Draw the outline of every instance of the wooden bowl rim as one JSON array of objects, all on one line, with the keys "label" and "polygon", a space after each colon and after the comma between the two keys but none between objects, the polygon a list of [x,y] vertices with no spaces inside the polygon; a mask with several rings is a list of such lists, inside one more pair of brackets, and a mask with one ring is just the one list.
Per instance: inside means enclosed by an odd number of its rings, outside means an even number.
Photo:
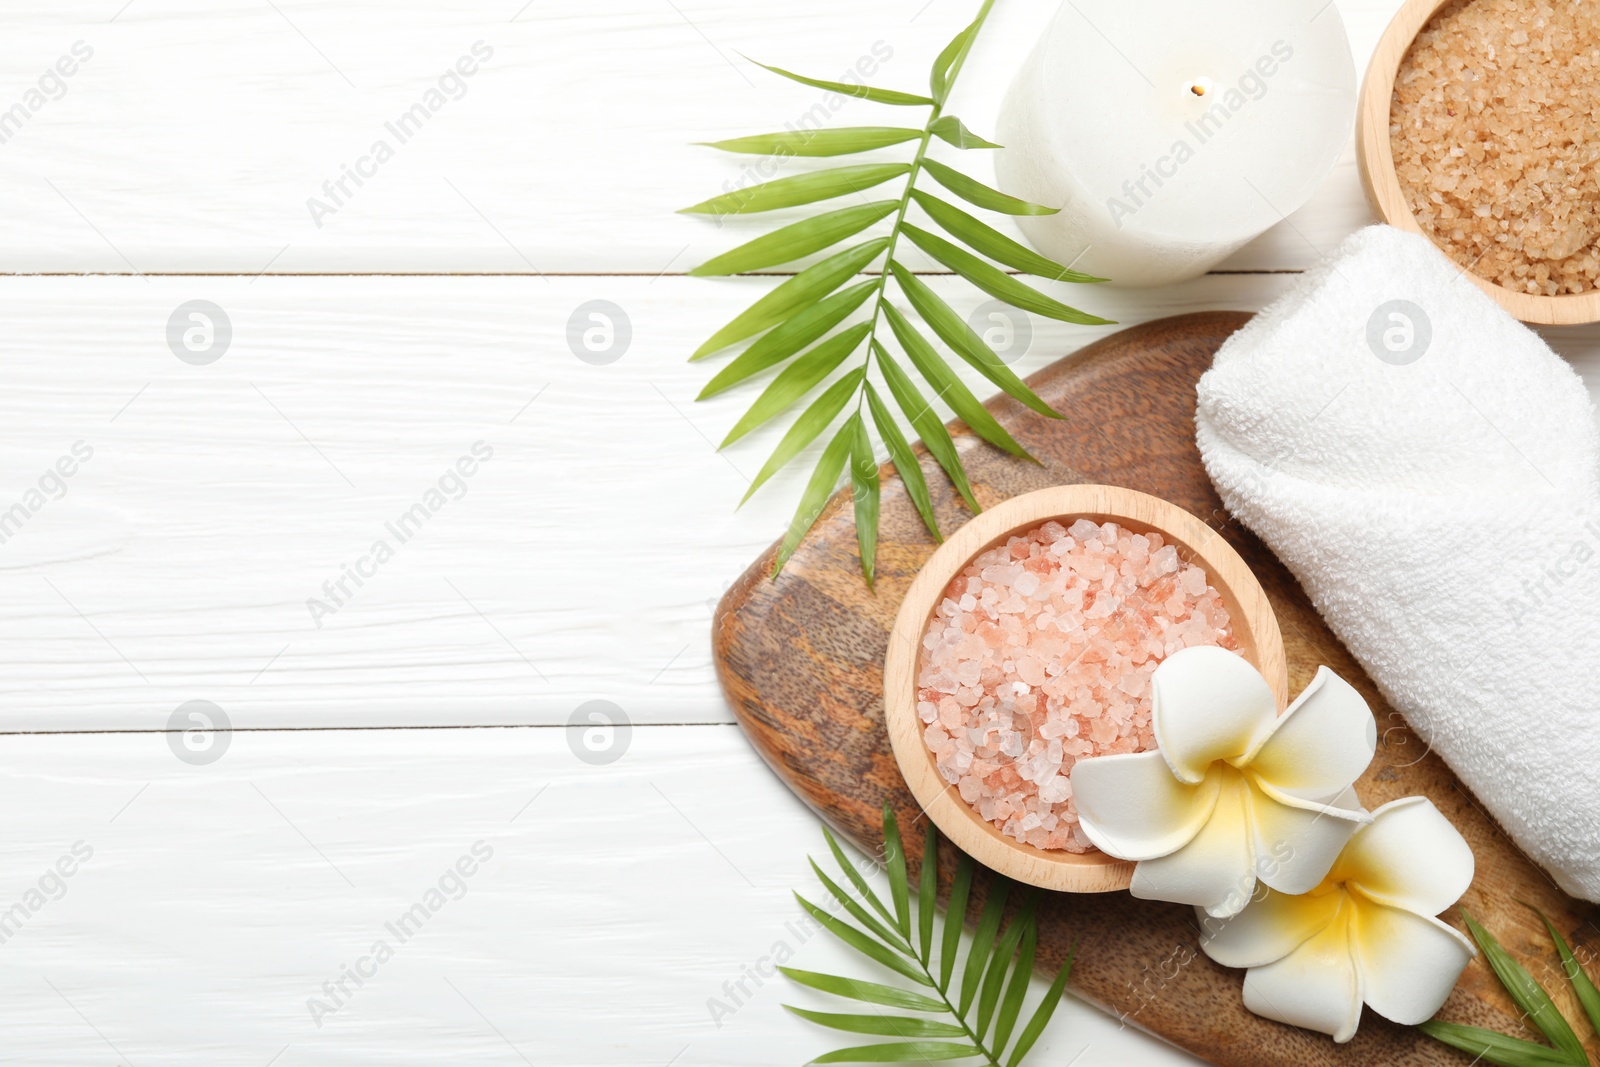
[{"label": "wooden bowl rim", "polygon": [[[1427,238],[1408,206],[1395,168],[1389,129],[1390,107],[1397,71],[1419,33],[1440,9],[1453,0],[1406,0],[1384,31],[1370,61],[1359,98],[1357,140],[1358,167],[1366,197],[1383,222]],[[1552,297],[1515,292],[1460,266],[1453,258],[1451,263],[1510,313],[1523,322],[1550,325],[1586,324],[1600,321],[1600,289],[1580,294],[1565,294]]]},{"label": "wooden bowl rim", "polygon": [[1248,658],[1267,678],[1281,711],[1288,704],[1287,656],[1274,611],[1256,576],[1220,534],[1189,512],[1160,498],[1122,487],[1082,484],[1047,488],[1010,499],[978,514],[948,538],[924,565],[908,589],[890,634],[884,669],[885,724],[897,762],[911,792],[941,833],[973,858],[1013,880],[1052,890],[1084,893],[1117,891],[1130,886],[1134,864],[1097,851],[1084,854],[1042,850],[1002,835],[939,777],[933,756],[922,741],[923,726],[917,714],[915,678],[922,637],[949,581],[976,555],[1010,536],[1054,519],[1070,522],[1079,516],[1159,532],[1205,568],[1212,585],[1238,606],[1233,625]]}]

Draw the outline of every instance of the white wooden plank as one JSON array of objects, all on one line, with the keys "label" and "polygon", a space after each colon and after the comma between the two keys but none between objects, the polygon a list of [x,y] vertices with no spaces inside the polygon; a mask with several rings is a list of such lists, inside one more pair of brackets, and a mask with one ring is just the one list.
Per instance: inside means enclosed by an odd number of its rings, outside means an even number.
[{"label": "white wooden plank", "polygon": [[[754,396],[749,387],[697,405],[692,399],[721,360],[689,365],[683,355],[769,282],[757,279],[215,278],[7,278],[0,291],[10,353],[0,379],[0,730],[159,729],[185,700],[213,700],[241,727],[562,723],[583,700],[613,699],[637,722],[728,721],[709,661],[711,607],[730,581],[785,527],[809,468],[801,461],[737,511],[734,506],[781,431],[769,427],[718,456],[713,447]],[[1091,307],[1127,324],[1187,310],[1261,307],[1293,277],[1215,277],[1157,291],[1090,290]],[[567,349],[566,321],[576,306],[600,297],[627,309],[634,340],[617,363],[591,366]],[[175,307],[199,297],[217,302],[232,320],[232,346],[211,365],[185,364],[167,347],[166,324]],[[481,441],[494,453],[404,544],[390,528]],[[1035,320],[1032,349],[1016,366],[1027,373],[1109,331]],[[1596,382],[1600,328],[1551,334]],[[323,587],[359,564],[374,573],[339,604]],[[80,442],[94,454],[58,485],[50,470]],[[962,283],[934,280],[962,314],[979,302]],[[394,558],[361,564],[381,538]],[[313,617],[312,597],[334,612]]]},{"label": "white wooden plank", "polygon": [[[159,729],[183,701],[214,700],[242,727],[562,722],[582,700],[606,697],[642,721],[726,721],[705,634],[721,591],[784,528],[809,468],[796,465],[739,511],[734,508],[780,431],[762,430],[719,457],[712,448],[755,395],[748,387],[699,405],[692,399],[720,361],[689,365],[683,356],[769,281],[669,278],[152,278],[9,278],[0,287],[12,357],[0,371],[0,514],[18,505],[0,546],[0,727],[11,729]],[[1215,306],[1256,307],[1287,279],[1210,278],[1159,293],[1095,290],[1093,307],[1126,322]],[[567,348],[567,319],[582,302],[611,299],[631,318],[632,344],[615,364],[589,365]],[[182,303],[211,299],[232,321],[231,347],[209,366],[184,363],[167,347],[167,320]],[[394,525],[480,443],[493,453],[419,531]],[[1037,321],[1032,351],[1016,365],[1027,372],[1107,331]],[[93,454],[68,480],[46,473],[78,443]],[[935,279],[963,314],[978,302],[963,285]],[[374,573],[330,593],[350,566]]]},{"label": "white wooden plank", "polygon": [[[789,925],[802,915],[788,890],[815,888],[804,854],[824,849],[815,819],[758,763],[732,727],[642,728],[616,763],[589,766],[569,751],[565,730],[238,733],[221,759],[204,767],[179,762],[159,734],[6,738],[0,803],[30,816],[5,820],[0,842],[5,1062],[44,1065],[374,1064],[769,1065],[800,1063],[836,1037],[783,1011],[782,1002],[820,1007],[824,999],[776,978],[748,991],[729,1015],[708,1004],[783,941],[803,968],[874,977],[874,966],[820,935],[799,939]],[[1071,1000],[1060,1008],[1034,1058],[1038,1062],[1160,1067],[1198,1062]],[[403,943],[388,928],[475,847],[476,859]],[[370,975],[335,998],[321,988],[357,964]],[[70,878],[48,876],[77,847]],[[368,957],[380,939],[394,952],[382,965]],[[335,1006],[313,1023],[310,999]]]},{"label": "white wooden plank", "polygon": [[[307,271],[678,272],[727,245],[734,231],[672,213],[739,181],[752,161],[720,155],[691,143],[797,124],[810,115],[832,124],[895,122],[917,113],[836,98],[777,78],[739,59],[739,54],[833,78],[863,60],[883,83],[918,89],[932,56],[976,6],[951,0],[820,0],[792,10],[725,0],[603,0],[564,12],[540,0],[465,0],[394,8],[378,0],[199,3],[195,0],[76,0],[10,16],[0,48],[0,111],[23,101],[21,128],[6,128],[0,171],[9,222],[0,271],[288,272]],[[1309,207],[1224,265],[1231,269],[1300,269],[1367,217],[1351,154]],[[988,130],[1015,66],[1054,9],[1050,4],[1000,3],[952,103],[975,128]],[[1398,0],[1338,0],[1361,66]],[[427,95],[462,56],[478,71],[438,98],[422,130],[403,140],[387,127]],[[78,42],[93,55],[35,99],[25,95]],[[333,198],[321,187],[359,164],[370,175]],[[378,140],[387,142],[394,158],[362,165]],[[315,197],[336,209],[314,221],[307,201]],[[985,175],[988,161],[968,158]]]}]

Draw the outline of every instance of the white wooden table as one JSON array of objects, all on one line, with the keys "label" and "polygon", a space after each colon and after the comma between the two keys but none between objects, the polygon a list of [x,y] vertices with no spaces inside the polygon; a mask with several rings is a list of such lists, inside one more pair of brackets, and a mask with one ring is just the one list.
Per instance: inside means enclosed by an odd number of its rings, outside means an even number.
[{"label": "white wooden table", "polygon": [[[811,969],[856,968],[842,948],[794,937],[792,889],[812,885],[803,857],[821,844],[816,822],[746,747],[714,682],[707,629],[715,599],[786,522],[805,470],[783,475],[740,512],[732,507],[774,439],[761,434],[720,456],[712,449],[748,397],[693,403],[706,372],[683,357],[764,284],[682,276],[735,232],[672,213],[738,179],[740,163],[688,143],[782,127],[822,99],[740,60],[739,53],[829,77],[876,51],[884,84],[919,87],[931,57],[976,5],[956,0],[818,0],[778,8],[726,0],[474,0],[396,5],[370,0],[74,0],[41,8],[7,3],[0,42],[0,110],[24,102],[0,149],[7,236],[0,244],[0,517],[23,504],[0,546],[1,911],[0,1062],[24,1064],[800,1064],[832,1038],[780,1009],[811,998],[771,980],[733,1001],[729,990],[782,941]],[[1199,308],[1259,308],[1367,217],[1350,157],[1311,204],[1203,280],[1153,292],[1097,290],[1093,309],[1126,324]],[[953,109],[985,133],[1013,68],[1055,5],[1001,0],[959,87]],[[1193,1062],[1090,1008],[1066,1005],[1035,1062],[1097,1065]],[[596,298],[624,309],[633,337],[617,361],[594,366],[568,349],[568,316]],[[221,308],[232,334],[214,362],[176,358],[168,320],[196,299]],[[447,880],[450,901],[382,964],[363,963],[374,940],[464,856],[473,877]],[[632,723],[590,760],[568,718],[587,700],[612,701]],[[190,700],[217,706],[234,729],[197,754],[167,729]],[[1338,0],[1361,64],[1397,0]],[[1107,331],[1037,322],[1029,372]],[[439,488],[440,504],[388,560],[371,562],[370,545]],[[380,164],[369,146],[432,90],[440,105]],[[1550,332],[1554,345],[1600,382],[1600,331]],[[877,122],[874,104],[848,102],[832,122]],[[75,73],[26,96],[63,55]],[[977,302],[966,289],[932,278],[963,311]],[[374,972],[332,996],[347,967]]]}]

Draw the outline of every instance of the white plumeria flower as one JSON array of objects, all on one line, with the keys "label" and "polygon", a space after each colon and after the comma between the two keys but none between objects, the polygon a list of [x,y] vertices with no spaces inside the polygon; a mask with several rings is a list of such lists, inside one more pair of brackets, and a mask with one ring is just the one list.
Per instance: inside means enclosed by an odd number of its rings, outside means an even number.
[{"label": "white plumeria flower", "polygon": [[1332,1035],[1336,1042],[1346,1042],[1355,1034],[1364,1002],[1385,1018],[1404,1025],[1417,1025],[1437,1013],[1477,950],[1466,937],[1434,917],[1460,898],[1472,881],[1475,863],[1469,845],[1428,799],[1413,796],[1386,804],[1374,812],[1374,822],[1353,835],[1324,882],[1304,896],[1289,896],[1268,890],[1238,915],[1225,921],[1202,916],[1202,949],[1220,965],[1249,968],[1244,985],[1244,1004],[1258,1015]]},{"label": "white plumeria flower", "polygon": [[1319,885],[1353,831],[1372,820],[1360,807],[1350,786],[1369,764],[1376,747],[1376,724],[1365,700],[1347,683],[1324,667],[1281,717],[1266,679],[1238,654],[1217,647],[1199,646],[1180,650],[1162,663],[1152,675],[1153,727],[1157,751],[1082,759],[1072,769],[1071,784],[1083,831],[1099,849],[1118,858],[1138,861],[1130,888],[1134,897],[1198,905],[1217,918],[1235,915],[1250,901],[1257,879],[1283,893],[1303,893]]}]

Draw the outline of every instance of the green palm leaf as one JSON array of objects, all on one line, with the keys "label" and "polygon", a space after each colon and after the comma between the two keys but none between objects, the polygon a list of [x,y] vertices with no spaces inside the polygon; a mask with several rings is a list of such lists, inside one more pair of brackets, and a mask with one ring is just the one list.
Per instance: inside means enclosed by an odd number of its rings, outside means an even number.
[{"label": "green palm leaf", "polygon": [[716,276],[754,271],[792,261],[819,251],[860,232],[898,211],[899,201],[881,201],[837,210],[788,225],[715,257],[689,271],[690,276]]},{"label": "green palm leaf", "polygon": [[[1025,1000],[1038,938],[1034,893],[997,937],[1010,883],[995,877],[968,955],[960,1007],[953,1002],[948,987],[958,949],[974,867],[971,857],[960,854],[944,923],[939,978],[935,978],[930,957],[938,876],[938,837],[930,824],[926,835],[917,899],[910,900],[899,827],[891,805],[884,803],[884,859],[894,901],[894,913],[871,897],[886,922],[893,924],[904,914],[903,936],[888,929],[812,863],[813,871],[848,912],[880,935],[878,939],[830,916],[796,894],[810,916],[858,952],[939,993],[937,997],[884,985],[783,967],[778,968],[796,983],[847,1000],[922,1013],[915,1016],[822,1011],[785,1005],[794,1015],[834,1030],[896,1038],[901,1040],[837,1050],[815,1058],[813,1063],[906,1062],[980,1057],[992,1067],[998,1067]],[[1008,1067],[1015,1067],[1042,1033],[1063,993],[1072,958],[1070,954],[1046,998],[1036,1008],[1012,1052]],[[829,846],[846,870],[851,870],[832,835],[825,831]],[[918,950],[901,947],[899,955],[884,942],[911,944],[913,927]],[[993,1042],[983,1040],[991,1017],[995,1022]],[[974,1016],[970,1004],[982,980]]]},{"label": "green palm leaf", "polygon": [[1574,1060],[1570,1055],[1537,1043],[1510,1037],[1491,1030],[1435,1020],[1420,1023],[1419,1029],[1433,1038],[1476,1057],[1482,1061],[1507,1067],[1587,1067],[1588,1059]]},{"label": "green palm leaf", "polygon": [[722,194],[683,209],[679,213],[719,215],[761,212],[802,205],[861,191],[910,172],[911,164],[886,163],[846,166],[783,178]]},{"label": "green palm leaf", "polygon": [[[1033,313],[1083,324],[1107,323],[1030,288],[983,258],[1056,280],[1089,281],[1089,276],[1054,263],[918,186],[924,176],[979,207],[1014,214],[1048,214],[1056,210],[1001,193],[927,156],[935,137],[960,149],[997,148],[943,108],[995,1],[982,0],[977,16],[942,49],[929,72],[930,96],[802,76],[777,67],[763,67],[800,84],[878,103],[929,107],[922,126],[864,126],[761,133],[709,143],[721,151],[775,157],[835,157],[908,145],[906,162],[852,163],[728,190],[683,210],[689,213],[721,216],[793,208],[854,194],[904,176],[897,196],[814,214],[744,242],[689,271],[693,276],[747,274],[821,254],[828,257],[781,282],[716,332],[689,357],[694,361],[748,339],[756,339],[705,385],[700,398],[708,398],[788,361],[728,436],[730,442],[781,414],[841,365],[854,383],[855,420],[825,448],[776,555],[776,575],[814,524],[842,472],[850,470],[858,544],[866,583],[874,582],[882,490],[875,458],[870,465],[865,407],[924,525],[939,538],[929,483],[893,412],[866,373],[876,363],[896,406],[970,509],[979,509],[953,438],[922,390],[927,389],[985,440],[1019,457],[1032,458],[988,412],[929,342],[889,303],[888,276],[893,271],[918,314],[942,343],[997,387],[1042,414],[1055,415],[933,291],[897,266],[895,252],[903,235],[983,291]],[[849,406],[850,398],[828,390],[797,415],[752,485],[752,491],[796,458]],[[864,352],[827,336],[866,304]],[[979,253],[969,252],[906,222],[913,198],[938,226]],[[895,333],[915,375],[901,368],[881,344],[880,330]],[[838,251],[835,246],[886,221],[889,233]],[[839,290],[881,258],[881,275]],[[840,335],[859,341],[851,326]]]},{"label": "green palm leaf", "polygon": [[810,865],[817,878],[829,892],[862,927],[889,946],[907,955],[912,955],[911,946],[895,932],[881,923],[853,897],[825,874],[812,859]]},{"label": "green palm leaf", "polygon": [[923,134],[922,130],[894,127],[845,127],[829,129],[800,130],[749,136],[699,144],[732,153],[759,155],[778,154],[785,156],[827,157],[865,152],[919,139]]}]

